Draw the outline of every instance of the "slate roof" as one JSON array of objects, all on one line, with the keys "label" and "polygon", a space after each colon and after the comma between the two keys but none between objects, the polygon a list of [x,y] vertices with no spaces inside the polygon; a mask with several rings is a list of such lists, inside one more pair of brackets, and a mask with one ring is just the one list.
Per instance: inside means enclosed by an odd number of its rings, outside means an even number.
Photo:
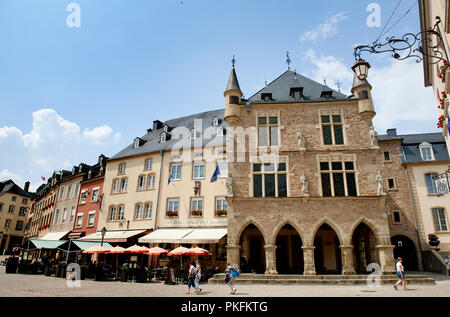
[{"label": "slate roof", "polygon": [[[140,138],[145,142],[137,148],[133,148],[133,143],[129,145],[118,153],[111,157],[112,160],[122,158],[165,150],[171,150],[173,146],[182,140],[181,135],[179,139],[173,137],[162,143],[160,141],[160,136],[163,132],[164,125],[167,125],[173,128],[167,134],[172,136],[180,132],[187,133],[194,127],[194,120],[201,120],[202,133],[203,135],[206,129],[212,127],[217,128],[212,125],[212,123],[215,116],[219,119],[219,126],[226,128],[227,126],[223,119],[224,117],[224,109],[220,109],[201,113],[165,121],[162,128],[148,132]],[[202,140],[202,146],[211,145],[225,145],[226,141],[225,135],[222,137],[215,138],[215,134],[210,134],[211,138],[204,137]],[[198,140],[189,140],[190,141],[192,148]],[[182,137],[185,139],[189,137],[189,135]],[[209,130],[212,132],[216,130]]]},{"label": "slate roof", "polygon": [[237,90],[241,91],[237,77],[234,67],[233,67],[231,71],[229,80],[227,86],[226,90],[224,91],[233,90]]},{"label": "slate roof", "polygon": [[11,180],[8,180],[0,182],[0,197],[4,194],[9,193],[19,195],[25,197],[31,198],[34,196],[30,193],[25,191],[17,185]]},{"label": "slate roof", "polygon": [[[293,102],[290,93],[291,88],[303,87],[303,101],[319,101],[342,100],[347,100],[348,98],[346,95],[331,88],[301,75],[293,71],[288,70],[248,99],[251,102],[266,102],[261,98],[261,94],[266,93],[271,93],[273,102]],[[331,99],[322,98],[321,95],[323,91],[331,91],[332,95]]]},{"label": "slate roof", "polygon": [[378,141],[384,141],[401,140],[402,144],[403,154],[402,161],[408,163],[419,162],[423,162],[419,146],[423,142],[427,142],[431,144],[433,149],[435,160],[428,162],[443,161],[449,161],[450,159],[444,136],[440,133],[426,133],[422,134],[418,134],[396,135],[388,136],[390,135],[378,135]]}]

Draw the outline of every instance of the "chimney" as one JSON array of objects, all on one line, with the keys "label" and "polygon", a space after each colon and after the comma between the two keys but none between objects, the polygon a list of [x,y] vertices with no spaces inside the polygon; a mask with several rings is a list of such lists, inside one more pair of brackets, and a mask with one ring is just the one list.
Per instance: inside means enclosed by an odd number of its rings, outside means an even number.
[{"label": "chimney", "polygon": [[397,135],[397,133],[396,128],[390,128],[392,129],[387,129],[387,135],[391,136],[392,137],[396,137]]},{"label": "chimney", "polygon": [[154,120],[153,123],[153,130],[157,130],[163,127],[163,123],[162,122],[158,120]]},{"label": "chimney", "polygon": [[150,133],[152,130],[152,128],[148,128],[147,131],[147,133]]},{"label": "chimney", "polygon": [[24,190],[24,191],[28,193],[29,191],[30,182],[28,180],[26,183],[25,181]]},{"label": "chimney", "polygon": [[97,164],[101,165],[103,163],[103,159],[104,155],[102,154],[98,157],[98,161]]}]

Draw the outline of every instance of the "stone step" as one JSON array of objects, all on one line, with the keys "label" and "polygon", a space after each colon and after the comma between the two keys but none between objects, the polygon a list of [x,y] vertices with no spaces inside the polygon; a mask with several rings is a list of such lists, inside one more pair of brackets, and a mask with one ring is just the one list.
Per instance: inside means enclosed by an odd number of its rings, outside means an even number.
[{"label": "stone step", "polygon": [[[329,280],[340,279],[365,279],[369,276],[368,274],[350,275],[285,275],[281,274],[275,275],[276,274],[271,275],[259,274],[244,273],[239,276],[239,279],[262,279],[273,280],[296,279],[305,279],[326,280],[331,279]],[[415,275],[407,275],[407,279],[415,280],[416,279],[422,279],[427,278],[427,276],[414,274]],[[223,280],[225,275],[224,273],[214,274],[213,278]],[[381,278],[390,278],[397,279],[396,274],[392,275],[385,275]]]},{"label": "stone step", "polygon": [[[368,275],[317,275],[313,276],[295,275],[275,275],[253,274],[242,274],[232,282],[235,284],[297,284],[336,285],[366,285]],[[408,284],[435,284],[435,280],[423,275],[407,275]],[[385,275],[380,277],[380,283],[385,285],[388,284],[395,284],[399,279],[394,275]],[[224,274],[217,274],[208,280],[208,284],[224,284]]]},{"label": "stone step", "polygon": [[[303,285],[367,285],[367,279],[329,279],[325,280],[309,279],[288,279],[276,280],[251,279],[247,279],[243,280],[237,279],[232,282],[236,285],[239,284],[273,284],[286,285],[290,284]],[[428,284],[435,285],[435,280],[428,278],[418,280],[408,280],[408,285],[417,284]],[[392,285],[398,281],[398,279],[380,279],[380,283],[383,285]],[[222,280],[218,280],[211,278],[208,282],[208,284],[225,284]]]}]

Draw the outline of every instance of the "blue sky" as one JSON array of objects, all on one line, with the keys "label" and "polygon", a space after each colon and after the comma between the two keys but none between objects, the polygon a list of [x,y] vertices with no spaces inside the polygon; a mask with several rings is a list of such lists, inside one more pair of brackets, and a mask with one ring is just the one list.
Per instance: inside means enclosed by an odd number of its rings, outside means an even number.
[{"label": "blue sky", "polygon": [[[214,1],[87,0],[68,1],[62,0],[0,0],[0,36],[2,43],[0,54],[0,106],[3,114],[0,118],[0,178],[12,178],[20,184],[29,178],[37,188],[41,176],[48,176],[55,169],[69,169],[80,162],[94,163],[99,154],[113,155],[131,142],[134,137],[142,136],[155,119],[164,120],[203,111],[222,108],[224,104],[223,93],[229,76],[232,54],[237,56],[236,70],[244,96],[250,96],[287,69],[285,54],[290,51],[292,63],[291,68],[302,74],[335,87],[336,80],[341,81],[343,91],[348,92],[352,81],[353,48],[356,44],[371,43],[379,36],[381,28],[371,28],[366,25],[368,1],[354,0],[289,1],[241,0]],[[411,61],[395,61],[386,56],[364,56],[372,65],[368,80],[372,83],[377,115],[374,124],[380,134],[388,128],[397,127],[400,133],[435,132],[435,102],[430,88],[424,88],[421,65]],[[418,9],[416,5],[386,36],[419,31]],[[67,27],[67,5],[76,2],[81,8],[81,28]],[[381,8],[381,26],[385,24],[395,6],[394,1],[377,1]],[[417,0],[403,0],[392,20],[392,24]]]}]

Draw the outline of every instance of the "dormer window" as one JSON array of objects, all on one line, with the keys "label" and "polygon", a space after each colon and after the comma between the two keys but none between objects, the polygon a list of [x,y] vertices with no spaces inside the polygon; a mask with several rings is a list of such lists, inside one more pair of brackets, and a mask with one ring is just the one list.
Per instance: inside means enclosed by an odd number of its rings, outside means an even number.
[{"label": "dormer window", "polygon": [[274,100],[272,98],[272,93],[262,93],[261,95],[261,99],[264,101],[270,101]]},{"label": "dormer window", "polygon": [[431,144],[427,142],[422,142],[419,147],[421,155],[423,161],[428,161],[435,160],[434,154],[433,151],[432,146]]},{"label": "dormer window", "polygon": [[302,99],[303,91],[303,87],[292,87],[290,90],[290,97],[294,100],[300,100]]},{"label": "dormer window", "polygon": [[88,179],[91,179],[92,175],[92,170],[89,170],[88,173]]},{"label": "dormer window", "polygon": [[322,91],[320,97],[326,99],[331,99],[332,95],[332,91]]},{"label": "dormer window", "polygon": [[163,128],[164,133],[165,132],[168,132],[168,127],[166,124]]},{"label": "dormer window", "polygon": [[79,167],[79,172],[83,171],[82,170],[82,164],[80,164]]},{"label": "dormer window", "polygon": [[222,127],[218,127],[217,130],[217,136],[223,136],[224,134],[224,128]]},{"label": "dormer window", "polygon": [[162,134],[161,135],[160,139],[161,143],[167,142],[166,141],[166,134],[164,133]]},{"label": "dormer window", "polygon": [[139,140],[137,137],[134,142],[134,144],[133,148],[138,148],[140,144]]},{"label": "dormer window", "polygon": [[76,167],[73,167],[72,170],[72,175],[74,175],[76,170]]},{"label": "dormer window", "polygon": [[216,117],[214,117],[213,120],[213,126],[218,126],[219,124],[219,119]]}]

